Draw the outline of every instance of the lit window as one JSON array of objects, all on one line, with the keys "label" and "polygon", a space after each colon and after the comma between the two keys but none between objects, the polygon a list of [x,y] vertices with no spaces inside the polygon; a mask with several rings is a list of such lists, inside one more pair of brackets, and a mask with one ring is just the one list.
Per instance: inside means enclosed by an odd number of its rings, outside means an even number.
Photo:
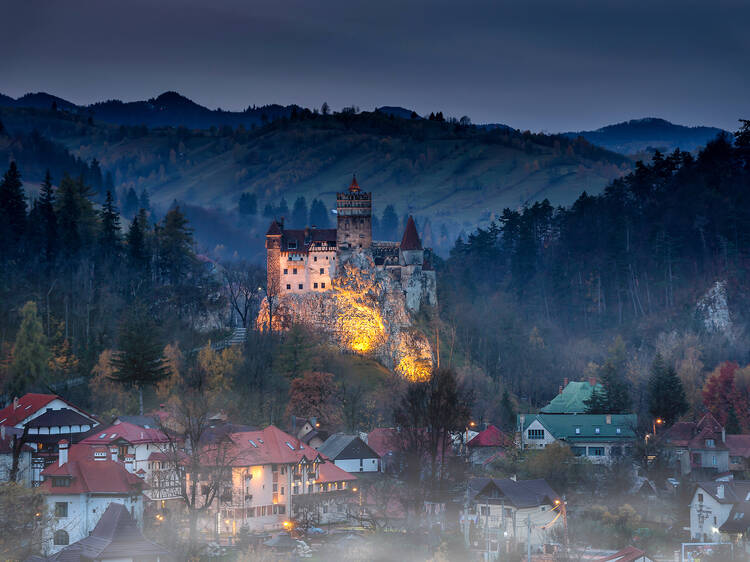
[{"label": "lit window", "polygon": [[619,427],[616,428],[616,433],[619,434],[621,434],[621,428]]},{"label": "lit window", "polygon": [[286,445],[292,450],[294,450],[294,446],[288,441],[286,441]]},{"label": "lit window", "polygon": [[599,427],[595,427],[595,433],[598,434],[600,433],[600,429]]},{"label": "lit window", "polygon": [[580,434],[581,432],[581,428],[576,426],[575,431],[576,434]]}]

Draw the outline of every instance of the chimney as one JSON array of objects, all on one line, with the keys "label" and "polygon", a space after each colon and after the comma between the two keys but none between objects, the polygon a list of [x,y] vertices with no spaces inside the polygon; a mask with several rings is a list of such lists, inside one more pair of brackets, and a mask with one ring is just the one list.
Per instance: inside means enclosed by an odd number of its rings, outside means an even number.
[{"label": "chimney", "polygon": [[564,377],[563,387],[567,387],[568,383],[569,383],[569,379],[566,377],[565,379]]},{"label": "chimney", "polygon": [[116,447],[110,447],[110,452],[111,460],[115,462],[118,460],[118,448]]},{"label": "chimney", "polygon": [[58,442],[58,466],[62,466],[68,462],[68,441],[64,439]]},{"label": "chimney", "polygon": [[716,494],[718,499],[724,499],[724,484],[721,484],[717,486],[717,494]]},{"label": "chimney", "polygon": [[558,394],[562,394],[563,390],[563,386],[559,386],[558,389]]},{"label": "chimney", "polygon": [[18,397],[14,397],[13,400],[13,411],[15,411],[18,407]]},{"label": "chimney", "polygon": [[125,462],[124,460],[126,470],[130,473],[134,473],[134,456],[130,455],[129,455],[125,457]]}]

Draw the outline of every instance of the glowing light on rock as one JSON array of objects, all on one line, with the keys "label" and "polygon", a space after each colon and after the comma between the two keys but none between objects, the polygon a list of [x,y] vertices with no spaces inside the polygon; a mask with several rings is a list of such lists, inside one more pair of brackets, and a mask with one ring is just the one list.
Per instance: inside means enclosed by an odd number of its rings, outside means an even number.
[{"label": "glowing light on rock", "polygon": [[338,321],[339,335],[342,344],[352,351],[359,353],[369,353],[382,344],[386,336],[386,332],[381,315],[373,303],[367,303],[367,293],[336,287],[336,298],[338,302]]},{"label": "glowing light on rock", "polygon": [[417,336],[413,334],[403,334],[398,349],[398,362],[395,368],[396,372],[406,379],[415,382],[420,382],[430,379],[432,368],[432,357],[429,344],[423,336]]}]

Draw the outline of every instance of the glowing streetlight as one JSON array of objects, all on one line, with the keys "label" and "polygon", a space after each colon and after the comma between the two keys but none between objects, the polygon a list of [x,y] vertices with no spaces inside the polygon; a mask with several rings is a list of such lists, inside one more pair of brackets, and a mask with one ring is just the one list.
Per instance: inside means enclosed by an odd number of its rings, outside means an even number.
[{"label": "glowing streetlight", "polygon": [[653,434],[655,437],[656,433],[656,427],[657,425],[661,425],[663,424],[663,420],[660,418],[656,418],[653,422]]}]

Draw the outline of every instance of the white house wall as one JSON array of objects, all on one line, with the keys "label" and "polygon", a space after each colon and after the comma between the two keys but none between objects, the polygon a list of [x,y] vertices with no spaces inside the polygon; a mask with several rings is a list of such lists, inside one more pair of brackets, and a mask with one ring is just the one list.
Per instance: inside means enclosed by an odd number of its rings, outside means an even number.
[{"label": "white house wall", "polygon": [[367,472],[378,472],[379,469],[378,464],[379,459],[375,458],[361,459],[362,463],[360,467],[360,459],[348,459],[336,460],[334,461],[336,466],[350,473]]}]

